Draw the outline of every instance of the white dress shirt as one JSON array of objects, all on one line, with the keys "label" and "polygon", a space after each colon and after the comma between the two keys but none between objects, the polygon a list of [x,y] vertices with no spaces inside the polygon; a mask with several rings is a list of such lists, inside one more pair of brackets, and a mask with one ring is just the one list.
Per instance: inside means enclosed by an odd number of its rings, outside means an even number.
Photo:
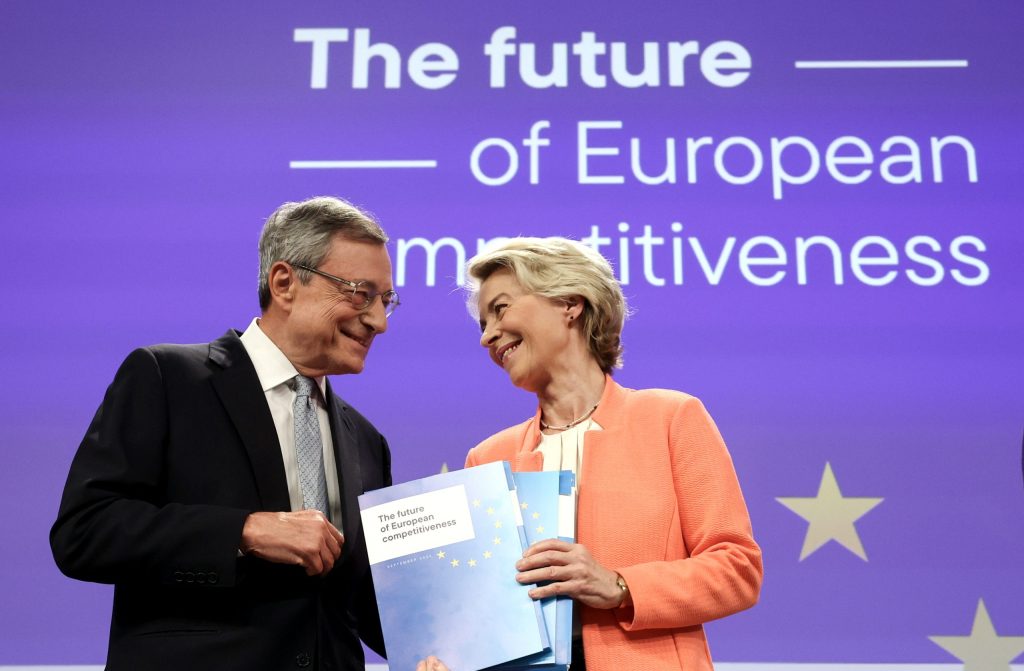
[{"label": "white dress shirt", "polygon": [[[294,379],[299,373],[287,358],[259,326],[258,319],[254,318],[240,339],[253,363],[273,419],[281,449],[290,500],[291,511],[303,510],[303,498],[299,480],[294,428],[293,407],[295,396]],[[315,401],[322,442],[327,491],[330,512],[329,519],[340,528],[341,512],[338,476],[329,419],[324,400],[326,396],[326,380],[323,375],[314,379],[320,392]]]}]

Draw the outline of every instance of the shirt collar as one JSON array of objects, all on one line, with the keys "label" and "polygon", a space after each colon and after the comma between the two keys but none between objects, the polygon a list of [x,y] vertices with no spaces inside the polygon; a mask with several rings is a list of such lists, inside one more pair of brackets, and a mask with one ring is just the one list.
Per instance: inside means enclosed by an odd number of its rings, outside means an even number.
[{"label": "shirt collar", "polygon": [[[272,340],[264,333],[259,325],[258,318],[254,318],[240,338],[254,366],[262,388],[266,392],[282,384],[288,384],[298,373],[294,366]],[[323,398],[326,398],[326,376],[314,377]]]}]

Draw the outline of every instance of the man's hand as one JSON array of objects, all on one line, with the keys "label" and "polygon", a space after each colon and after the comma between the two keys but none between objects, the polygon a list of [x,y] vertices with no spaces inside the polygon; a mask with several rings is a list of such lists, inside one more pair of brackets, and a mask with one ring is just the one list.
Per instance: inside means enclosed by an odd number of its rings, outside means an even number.
[{"label": "man's hand", "polygon": [[303,510],[295,512],[255,512],[248,516],[243,527],[240,550],[247,555],[252,555],[274,563],[301,565],[309,576],[324,576],[332,569],[341,552],[345,540],[340,531],[329,522],[321,511],[313,510]]},{"label": "man's hand", "polygon": [[588,606],[603,609],[615,608],[622,605],[625,595],[617,583],[618,574],[600,565],[584,545],[567,543],[556,539],[548,539],[536,543],[529,547],[515,566],[520,573],[515,577],[520,584],[527,584],[551,581],[546,585],[530,590],[529,595],[536,600],[557,595],[566,595]]},{"label": "man's hand", "polygon": [[419,661],[416,667],[416,671],[449,671],[448,667],[440,660],[434,656],[430,656],[424,660]]}]

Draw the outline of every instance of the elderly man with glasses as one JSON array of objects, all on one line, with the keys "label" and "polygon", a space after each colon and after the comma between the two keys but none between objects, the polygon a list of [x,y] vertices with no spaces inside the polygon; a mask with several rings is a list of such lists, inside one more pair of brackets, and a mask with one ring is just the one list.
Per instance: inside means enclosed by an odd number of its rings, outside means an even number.
[{"label": "elderly man with glasses", "polygon": [[50,544],[59,568],[71,578],[115,584],[107,669],[121,669],[364,669],[361,639],[383,655],[383,646],[356,498],[362,492],[391,484],[389,446],[369,421],[334,394],[326,376],[361,372],[374,337],[385,332],[400,299],[392,287],[392,270],[384,231],[368,214],[340,199],[322,197],[281,206],[266,222],[260,240],[259,298],[262,314],[241,334],[233,330],[207,345],[159,345],[136,350],[123,362],[73,460]]}]

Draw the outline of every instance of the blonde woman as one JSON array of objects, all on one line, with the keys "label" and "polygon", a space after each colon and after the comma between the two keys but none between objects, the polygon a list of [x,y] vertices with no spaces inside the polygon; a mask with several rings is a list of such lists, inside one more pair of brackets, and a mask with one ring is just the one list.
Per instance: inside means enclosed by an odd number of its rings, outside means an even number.
[{"label": "blonde woman", "polygon": [[672,669],[703,671],[713,667],[702,624],[754,606],[762,582],[762,561],[730,455],[712,419],[698,399],[682,392],[658,389],[633,390],[620,386],[611,375],[622,359],[621,334],[627,310],[623,294],[607,261],[584,244],[561,238],[517,238],[473,258],[468,265],[472,308],[479,314],[481,344],[514,385],[537,397],[538,407],[534,417],[491,436],[469,451],[467,467],[505,459],[518,471],[570,469],[577,474],[577,544],[550,539],[531,546],[516,566],[517,580],[525,584],[546,583],[530,591],[535,600],[563,593],[576,600],[573,670]]}]

